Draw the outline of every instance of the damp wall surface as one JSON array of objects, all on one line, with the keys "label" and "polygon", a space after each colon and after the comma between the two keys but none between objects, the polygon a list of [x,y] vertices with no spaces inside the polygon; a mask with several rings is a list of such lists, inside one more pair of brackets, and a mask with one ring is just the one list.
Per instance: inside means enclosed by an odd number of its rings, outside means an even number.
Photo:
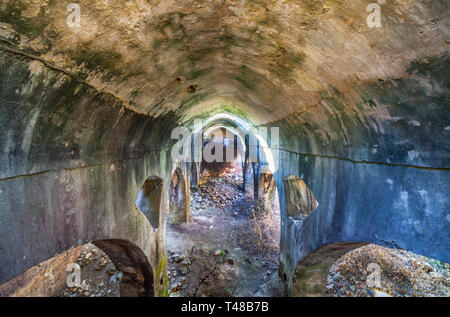
[{"label": "damp wall surface", "polygon": [[[349,138],[342,137],[336,142],[323,142],[318,133],[313,134],[315,118],[311,118],[312,126],[290,127],[292,133],[284,133],[280,154],[280,165],[275,177],[279,192],[282,216],[281,259],[283,270],[290,288],[293,271],[300,260],[319,247],[337,242],[360,242],[373,243],[394,248],[401,248],[446,262],[450,262],[450,202],[448,196],[450,189],[450,127],[450,109],[448,91],[448,78],[442,76],[444,69],[449,69],[448,60],[428,65],[418,65],[419,70],[411,72],[409,77],[388,83],[380,83],[379,87],[373,84],[360,92],[367,97],[362,105],[367,111],[367,105],[382,105],[386,110],[382,121],[376,112],[366,112],[365,121],[356,122],[349,120],[340,112],[338,129],[332,122],[324,128],[327,134],[335,133],[344,135],[350,130]],[[307,183],[320,205],[303,222],[287,217],[283,178],[292,174],[298,176]],[[333,99],[336,105],[339,99]]]}]

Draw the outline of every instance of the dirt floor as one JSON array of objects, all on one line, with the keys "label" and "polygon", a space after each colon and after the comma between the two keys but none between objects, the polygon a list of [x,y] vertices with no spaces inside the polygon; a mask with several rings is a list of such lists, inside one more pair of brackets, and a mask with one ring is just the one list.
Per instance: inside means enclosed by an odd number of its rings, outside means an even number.
[{"label": "dirt floor", "polygon": [[[241,169],[239,165],[234,165],[226,168],[218,174],[213,171],[206,171],[203,175],[198,189],[191,192],[191,222],[180,225],[172,225],[168,222],[167,229],[168,271],[171,296],[286,296],[284,287],[278,275],[279,214],[265,215],[258,217],[259,212],[253,202],[253,188],[248,188],[245,195],[242,190],[242,182]],[[262,232],[261,225],[266,225],[266,230]]]}]

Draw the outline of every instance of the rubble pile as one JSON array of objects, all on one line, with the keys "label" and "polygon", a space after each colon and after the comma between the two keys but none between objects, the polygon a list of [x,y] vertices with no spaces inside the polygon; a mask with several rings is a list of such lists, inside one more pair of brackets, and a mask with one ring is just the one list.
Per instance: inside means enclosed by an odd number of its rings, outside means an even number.
[{"label": "rubble pile", "polygon": [[224,297],[231,296],[235,288],[236,273],[235,262],[228,254],[228,250],[210,250],[203,248],[193,247],[182,254],[176,253],[172,250],[168,250],[170,263],[168,274],[170,282],[169,289],[172,296],[179,296],[200,297],[205,296]]}]

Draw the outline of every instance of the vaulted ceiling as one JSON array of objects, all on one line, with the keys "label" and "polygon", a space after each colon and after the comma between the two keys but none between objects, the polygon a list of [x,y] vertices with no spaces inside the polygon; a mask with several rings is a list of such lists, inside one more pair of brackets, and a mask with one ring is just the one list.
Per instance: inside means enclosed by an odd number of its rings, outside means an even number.
[{"label": "vaulted ceiling", "polygon": [[352,107],[359,86],[369,83],[406,77],[413,62],[425,62],[432,57],[440,57],[448,53],[448,2],[444,0],[428,1],[381,1],[382,27],[370,29],[366,23],[368,0],[341,0],[309,1],[303,0],[281,1],[261,0],[249,1],[241,0],[123,1],[78,0],[81,11],[81,27],[69,27],[67,23],[69,1],[3,0],[0,5],[0,34],[1,44],[39,58],[51,65],[74,75],[101,90],[119,97],[130,109],[156,117],[173,111],[184,120],[200,114],[224,110],[250,118],[259,123],[265,123],[296,115],[300,121],[303,113],[313,110],[317,119],[326,116],[330,106],[322,101],[325,96],[340,95],[347,104],[342,110],[356,116],[364,116]]}]

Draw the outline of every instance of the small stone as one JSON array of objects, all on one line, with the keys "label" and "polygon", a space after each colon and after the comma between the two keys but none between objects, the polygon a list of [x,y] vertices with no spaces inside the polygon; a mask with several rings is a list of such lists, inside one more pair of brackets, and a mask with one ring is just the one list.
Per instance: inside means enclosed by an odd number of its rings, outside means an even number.
[{"label": "small stone", "polygon": [[189,272],[189,271],[188,267],[184,266],[182,266],[179,270],[180,274],[185,275]]}]

